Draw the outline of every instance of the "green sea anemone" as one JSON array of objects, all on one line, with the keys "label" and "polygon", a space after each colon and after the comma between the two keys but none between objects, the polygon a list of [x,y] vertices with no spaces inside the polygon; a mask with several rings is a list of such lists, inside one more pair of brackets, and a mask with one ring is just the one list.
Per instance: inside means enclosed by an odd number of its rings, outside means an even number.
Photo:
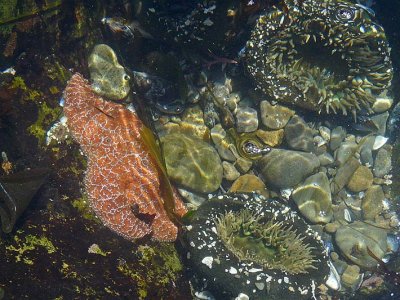
[{"label": "green sea anemone", "polygon": [[242,261],[253,261],[269,269],[279,269],[291,274],[308,273],[308,269],[315,269],[315,258],[312,252],[312,248],[304,242],[304,237],[293,228],[293,225],[289,226],[284,223],[276,221],[274,216],[269,220],[263,221],[263,216],[245,209],[235,213],[231,212],[227,212],[219,217],[215,222],[217,233],[227,248],[238,258]]},{"label": "green sea anemone", "polygon": [[376,112],[389,109],[393,101],[388,95],[393,73],[390,52],[383,28],[377,23],[370,11],[359,5],[344,0],[306,0],[302,1],[286,0],[288,12],[273,10],[260,17],[246,46],[244,57],[248,72],[254,78],[258,88],[277,100],[293,104],[319,112],[333,112],[342,111],[344,115],[349,111],[354,112],[363,108],[370,112]]},{"label": "green sea anemone", "polygon": [[187,245],[189,262],[194,273],[192,282],[197,289],[206,289],[219,299],[233,299],[242,293],[253,299],[306,299],[317,293],[316,287],[325,282],[329,274],[328,260],[319,235],[314,231],[293,211],[286,206],[275,200],[268,200],[256,194],[226,194],[209,200],[200,206],[191,218],[190,225],[186,226],[184,237]]}]

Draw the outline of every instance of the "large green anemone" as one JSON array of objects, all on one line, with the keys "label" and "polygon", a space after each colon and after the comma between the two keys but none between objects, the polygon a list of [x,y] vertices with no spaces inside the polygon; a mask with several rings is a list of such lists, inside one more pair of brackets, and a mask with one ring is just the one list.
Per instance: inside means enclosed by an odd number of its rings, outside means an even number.
[{"label": "large green anemone", "polygon": [[253,261],[269,269],[279,269],[287,272],[291,274],[308,273],[308,270],[314,269],[315,258],[312,252],[312,247],[303,242],[305,237],[298,233],[296,229],[293,229],[293,225],[287,225],[283,222],[278,222],[274,216],[267,221],[263,221],[263,216],[245,209],[235,213],[230,211],[223,214],[215,221],[217,233],[227,248],[238,258],[242,261]]},{"label": "large green anemone", "polygon": [[394,74],[390,58],[390,52],[383,28],[376,22],[373,15],[362,6],[343,0],[306,0],[302,1],[286,0],[288,12],[273,10],[260,17],[246,46],[245,59],[248,71],[255,80],[258,88],[278,101],[283,101],[323,113],[342,111],[344,115],[349,111],[354,112],[364,108],[369,112],[383,110],[377,102],[384,103],[387,110],[393,101],[387,94]]},{"label": "large green anemone", "polygon": [[316,287],[325,282],[329,274],[328,259],[319,235],[309,227],[297,213],[277,201],[265,198],[256,194],[226,194],[209,200],[200,206],[191,218],[190,225],[186,226],[184,237],[188,251],[188,259],[194,273],[192,283],[196,289],[204,289],[210,292],[218,299],[232,299],[243,293],[253,299],[307,299],[317,294]]}]

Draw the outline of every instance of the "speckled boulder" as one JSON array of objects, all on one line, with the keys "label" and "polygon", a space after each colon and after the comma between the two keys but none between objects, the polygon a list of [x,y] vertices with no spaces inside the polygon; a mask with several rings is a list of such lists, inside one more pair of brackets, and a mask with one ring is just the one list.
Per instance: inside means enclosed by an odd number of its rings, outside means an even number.
[{"label": "speckled boulder", "polygon": [[320,162],[315,154],[289,150],[275,149],[258,161],[258,167],[264,178],[267,184],[277,188],[291,188],[298,184],[311,174],[320,166]]},{"label": "speckled boulder", "polygon": [[294,115],[287,124],[284,130],[285,138],[287,143],[291,149],[304,151],[308,152],[312,152],[315,148],[313,137],[312,129],[307,125],[303,119],[296,115]]},{"label": "speckled boulder", "polygon": [[207,193],[217,190],[221,183],[223,174],[223,170],[220,158],[216,150],[209,144],[194,136],[181,133],[173,133],[162,137],[162,148],[169,177],[175,182],[180,185],[196,192]]}]

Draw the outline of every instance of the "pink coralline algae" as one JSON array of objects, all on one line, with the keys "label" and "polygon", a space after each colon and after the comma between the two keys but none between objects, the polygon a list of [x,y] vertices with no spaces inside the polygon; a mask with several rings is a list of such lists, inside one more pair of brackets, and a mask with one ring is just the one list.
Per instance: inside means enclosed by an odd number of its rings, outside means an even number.
[{"label": "pink coralline algae", "polygon": [[[91,86],[80,74],[75,73],[69,81],[64,93],[64,112],[68,120],[68,128],[88,159],[88,163],[85,178],[85,186],[90,206],[105,225],[115,232],[128,239],[137,239],[149,235],[154,239],[160,241],[172,241],[176,240],[178,230],[176,226],[170,219],[165,209],[160,183],[160,172],[155,159],[150,154],[141,136],[142,123],[135,113],[129,110],[121,104],[106,101],[92,91]],[[174,192],[174,212],[178,217],[186,213],[186,207]]]}]

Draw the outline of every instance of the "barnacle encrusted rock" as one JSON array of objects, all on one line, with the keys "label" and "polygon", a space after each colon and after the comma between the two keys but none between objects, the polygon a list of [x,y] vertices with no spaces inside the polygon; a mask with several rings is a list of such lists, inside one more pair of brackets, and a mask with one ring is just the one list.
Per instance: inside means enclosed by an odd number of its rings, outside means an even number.
[{"label": "barnacle encrusted rock", "polygon": [[[366,9],[351,2],[342,0],[305,1],[285,0],[288,10],[272,10],[259,18],[246,45],[245,58],[248,71],[255,81],[259,89],[270,95],[276,100],[293,104],[318,112],[327,113],[341,111],[345,114],[349,111],[355,111],[364,108],[370,111],[380,111],[390,108],[393,100],[388,94],[393,74],[390,52],[384,30]],[[386,104],[379,106],[377,102]]]},{"label": "barnacle encrusted rock", "polygon": [[195,274],[193,282],[205,284],[194,288],[201,289],[205,286],[217,299],[233,299],[240,294],[246,295],[251,299],[307,299],[316,293],[315,287],[325,282],[329,274],[328,260],[319,236],[293,211],[284,205],[274,200],[269,200],[256,194],[226,194],[211,199],[200,206],[191,219],[190,225],[186,226],[184,237],[187,246],[189,262]]}]

